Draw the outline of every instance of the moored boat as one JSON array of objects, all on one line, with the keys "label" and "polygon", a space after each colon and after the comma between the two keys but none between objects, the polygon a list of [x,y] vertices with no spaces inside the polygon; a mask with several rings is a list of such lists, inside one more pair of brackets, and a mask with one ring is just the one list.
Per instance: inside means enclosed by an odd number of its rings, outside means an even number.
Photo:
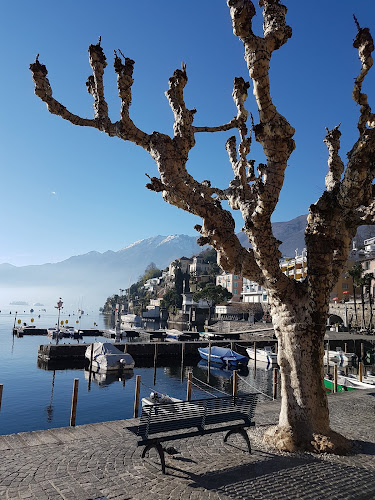
[{"label": "moored boat", "polygon": [[355,353],[344,352],[339,346],[335,351],[333,350],[325,350],[324,355],[324,363],[327,363],[327,359],[328,357],[328,361],[339,364],[344,365],[349,363],[353,363],[356,361],[357,357]]},{"label": "moored boat", "polygon": [[[374,384],[363,382],[361,382],[353,376],[338,375],[337,380],[337,392],[351,391],[358,389],[374,389]],[[334,380],[332,375],[326,375],[324,378],[324,383],[325,387],[331,391],[334,391]]]},{"label": "moored boat", "polygon": [[173,403],[180,402],[183,400],[171,397],[168,395],[164,394],[160,394],[154,391],[155,392],[151,392],[149,397],[142,398],[142,405],[147,406],[152,405],[156,405],[168,403]]},{"label": "moored boat", "polygon": [[[277,355],[276,353],[272,351],[272,347],[270,346],[266,346],[263,348],[257,348],[256,351],[256,360],[257,360],[268,363],[275,364],[277,363]],[[255,354],[254,347],[249,347],[245,349],[248,355],[249,355],[250,359],[255,359]]]},{"label": "moored boat", "polygon": [[92,371],[104,371],[128,369],[133,369],[135,364],[134,360],[130,354],[125,353],[118,349],[113,344],[106,342],[105,343],[99,342],[94,342],[94,344],[88,346],[85,353],[85,357],[90,360],[92,354]]},{"label": "moored boat", "polygon": [[63,332],[55,327],[49,327],[51,328],[47,328],[47,336],[52,338],[53,339],[62,339],[63,337]]},{"label": "moored boat", "polygon": [[218,364],[223,365],[236,366],[240,364],[248,364],[248,358],[228,348],[215,346],[211,346],[211,351],[209,347],[203,348],[198,348],[198,351],[202,359]]},{"label": "moored boat", "polygon": [[189,336],[186,334],[176,329],[167,329],[166,331],[166,335],[165,340],[169,342],[185,341],[190,340],[191,340]]}]

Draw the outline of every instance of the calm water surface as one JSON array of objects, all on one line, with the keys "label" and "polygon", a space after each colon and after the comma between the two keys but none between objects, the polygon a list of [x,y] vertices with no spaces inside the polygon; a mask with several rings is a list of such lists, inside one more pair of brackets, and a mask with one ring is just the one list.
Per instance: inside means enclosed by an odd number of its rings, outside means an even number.
[{"label": "calm water surface", "polygon": [[[199,398],[223,395],[222,392],[231,394],[231,372],[213,368],[208,381],[207,366],[201,361],[195,366],[184,366],[182,370],[179,360],[175,358],[172,366],[156,367],[156,378],[154,368],[135,368],[125,379],[114,375],[96,375],[89,385],[88,372],[83,369],[48,370],[38,367],[37,359],[38,345],[51,343],[47,336],[27,336],[20,338],[12,336],[14,314],[10,315],[9,311],[0,313],[0,384],[3,384],[3,394],[0,415],[0,434],[5,434],[67,426],[69,425],[73,382],[75,378],[79,378],[79,386],[76,425],[120,419],[132,418],[136,375],[141,375],[141,397],[148,396],[152,390],[182,399],[186,398],[186,373],[192,370],[194,378],[192,397]],[[272,372],[262,367],[258,367],[255,378],[250,366],[249,371],[245,371],[239,381],[239,392],[254,392],[254,387],[269,395],[272,393]],[[87,315],[81,317],[80,328],[90,328],[97,324],[99,328],[106,328],[106,317],[101,315]],[[43,312],[40,319],[34,312],[34,324],[38,327],[50,327],[55,325],[57,317]],[[25,313],[16,317],[30,325],[31,314]],[[96,340],[109,341],[101,337],[85,337],[85,342],[89,343]],[[75,326],[76,317],[61,316],[63,320],[68,319],[70,325]],[[63,339],[64,342],[76,343],[74,340]],[[208,382],[211,387],[205,386]],[[199,389],[197,385],[205,390]]]}]

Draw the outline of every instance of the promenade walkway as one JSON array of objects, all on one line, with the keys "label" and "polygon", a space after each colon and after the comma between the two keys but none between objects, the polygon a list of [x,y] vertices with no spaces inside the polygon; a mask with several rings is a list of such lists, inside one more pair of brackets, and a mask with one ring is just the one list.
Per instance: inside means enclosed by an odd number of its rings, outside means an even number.
[{"label": "promenade walkway", "polygon": [[155,467],[156,457],[151,456],[146,460],[141,460],[141,449],[136,447],[136,437],[125,428],[134,424],[135,420],[125,420],[9,435],[0,436],[0,499],[74,500],[105,499],[111,500],[144,499],[243,499],[292,500],[296,499],[319,500],[349,499],[368,500],[375,498],[375,391],[357,391],[329,395],[332,427],[355,441],[352,455],[342,457],[326,455],[280,453],[265,447],[261,438],[264,429],[277,421],[279,402],[259,403],[255,415],[256,427],[249,430],[253,451],[252,456],[238,449],[244,444],[239,440],[224,444],[219,433],[172,442],[180,454],[167,457],[168,475],[162,476],[159,466]]}]

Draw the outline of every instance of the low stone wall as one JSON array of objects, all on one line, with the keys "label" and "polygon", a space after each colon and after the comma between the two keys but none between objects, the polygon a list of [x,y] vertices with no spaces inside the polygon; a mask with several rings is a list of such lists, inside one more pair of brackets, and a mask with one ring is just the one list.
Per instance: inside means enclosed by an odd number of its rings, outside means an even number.
[{"label": "low stone wall", "polygon": [[[362,305],[360,301],[356,305],[357,315],[355,312],[355,308],[353,302],[347,303],[330,303],[329,308],[329,315],[336,315],[341,318],[345,326],[349,326],[361,328],[363,324],[362,319]],[[369,304],[365,304],[365,322],[366,328],[369,324],[370,320],[370,308]],[[373,306],[373,326],[375,323],[375,306]]]}]

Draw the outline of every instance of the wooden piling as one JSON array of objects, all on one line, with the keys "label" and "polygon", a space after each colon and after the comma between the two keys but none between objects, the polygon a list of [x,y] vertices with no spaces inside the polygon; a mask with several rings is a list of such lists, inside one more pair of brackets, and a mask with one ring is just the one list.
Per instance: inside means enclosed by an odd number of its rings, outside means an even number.
[{"label": "wooden piling", "polygon": [[365,343],[361,342],[361,360],[365,359],[364,358],[364,344]]},{"label": "wooden piling", "polygon": [[91,345],[90,359],[89,374],[88,387],[88,391],[92,390],[91,389],[92,371],[93,358],[94,344]]},{"label": "wooden piling", "polygon": [[187,394],[186,399],[187,401],[191,401],[192,383],[192,372],[188,372],[187,389]]},{"label": "wooden piling", "polygon": [[78,390],[79,380],[80,379],[76,378],[74,379],[73,388],[72,400],[71,409],[70,426],[75,426],[76,418],[77,403],[78,395]]},{"label": "wooden piling", "polygon": [[153,381],[153,385],[156,385],[156,369],[157,365],[158,349],[158,345],[159,344],[155,343],[154,348],[154,370]]},{"label": "wooden piling", "polygon": [[233,370],[232,385],[232,392],[234,399],[237,395],[238,385],[238,377],[237,370]]},{"label": "wooden piling", "polygon": [[334,391],[336,394],[337,390],[337,377],[338,375],[337,366],[335,363],[334,368]]},{"label": "wooden piling", "polygon": [[277,368],[273,368],[273,400],[277,399],[277,391],[278,377],[278,373]]},{"label": "wooden piling", "polygon": [[363,372],[364,364],[361,360],[361,362],[359,362],[359,374],[358,372],[359,381],[362,382],[363,380]]},{"label": "wooden piling", "polygon": [[184,376],[184,365],[185,347],[185,342],[182,342],[181,345],[181,382],[183,382]]},{"label": "wooden piling", "polygon": [[234,344],[234,342],[231,342],[230,345],[230,349],[233,350]]},{"label": "wooden piling", "polygon": [[135,393],[134,412],[134,418],[137,418],[139,413],[139,405],[140,393],[141,377],[142,376],[138,375],[136,377]]},{"label": "wooden piling", "polygon": [[256,376],[256,341],[254,341],[254,370],[253,377],[255,380]]},{"label": "wooden piling", "polygon": [[347,344],[345,341],[344,346],[344,352],[347,353]]},{"label": "wooden piling", "polygon": [[1,409],[2,396],[3,392],[3,384],[0,384],[0,411]]},{"label": "wooden piling", "polygon": [[326,357],[327,363],[326,361],[327,369],[327,373],[329,373],[329,342],[327,342],[326,347]]}]

